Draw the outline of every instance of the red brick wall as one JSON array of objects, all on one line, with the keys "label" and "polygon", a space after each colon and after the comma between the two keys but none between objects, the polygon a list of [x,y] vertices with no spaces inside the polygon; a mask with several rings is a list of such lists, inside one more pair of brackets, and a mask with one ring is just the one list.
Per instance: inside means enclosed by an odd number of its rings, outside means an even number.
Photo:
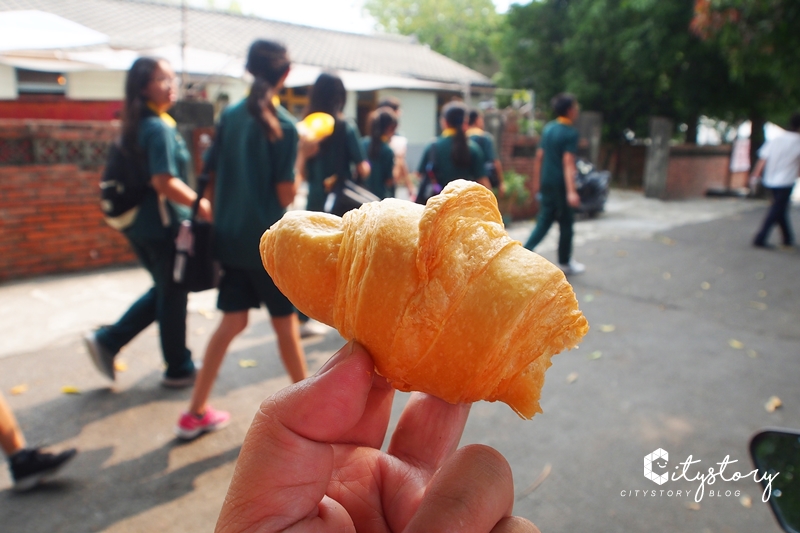
[{"label": "red brick wall", "polygon": [[[99,208],[99,190],[100,168],[70,163],[38,164],[0,165],[0,281],[44,274],[85,270],[111,265],[134,262],[136,259],[123,235],[105,224]],[[98,123],[94,127],[72,128],[75,123],[0,121],[0,141],[34,139],[68,139],[70,143],[87,138],[93,142],[113,138],[117,130],[116,124]],[[66,150],[60,150],[61,155],[65,157]]]},{"label": "red brick wall", "polygon": [[731,145],[713,146],[679,145],[671,147],[668,166],[666,191],[664,199],[680,199],[704,196],[708,190],[712,188],[723,189],[730,185],[728,172],[730,161]]},{"label": "red brick wall", "polygon": [[[530,218],[536,215],[538,208],[538,204],[535,199],[539,189],[538,180],[533,180],[534,153],[539,141],[538,137],[533,137],[519,132],[519,115],[513,111],[507,111],[505,115],[505,126],[501,140],[501,144],[498,148],[500,160],[504,171],[513,171],[528,177],[527,184],[531,195],[525,206],[513,205],[511,211],[513,218],[518,219]],[[525,156],[514,155],[525,151]]]}]

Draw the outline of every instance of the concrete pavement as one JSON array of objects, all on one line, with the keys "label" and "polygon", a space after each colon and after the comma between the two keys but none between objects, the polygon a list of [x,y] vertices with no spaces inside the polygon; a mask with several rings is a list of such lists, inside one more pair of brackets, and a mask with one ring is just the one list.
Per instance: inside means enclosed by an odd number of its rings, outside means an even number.
[{"label": "concrete pavement", "polygon": [[[700,503],[693,500],[697,484],[674,480],[661,487],[642,477],[642,457],[660,447],[670,452],[670,468],[691,455],[707,468],[729,455],[742,473],[751,470],[746,449],[748,436],[763,426],[800,427],[797,355],[800,351],[800,255],[795,251],[762,251],[748,245],[763,214],[764,202],[732,199],[661,203],[631,192],[613,191],[606,214],[577,224],[576,258],[587,264],[587,273],[571,280],[592,328],[579,349],[554,358],[543,393],[543,413],[530,422],[521,421],[504,404],[475,404],[462,443],[481,442],[498,448],[512,464],[517,495],[515,513],[531,518],[543,531],[777,531],[755,483],[743,481],[710,485]],[[142,333],[120,356],[127,366],[112,388],[92,367],[80,343],[80,333],[96,324],[112,321],[150,284],[142,269],[132,268],[11,283],[0,287],[0,387],[17,413],[30,442],[79,447],[81,452],[56,483],[29,495],[12,494],[7,471],[0,469],[0,529],[4,531],[212,531],[244,434],[261,399],[288,384],[275,350],[273,334],[265,313],[251,313],[251,325],[228,354],[212,397],[214,405],[235,414],[231,427],[186,445],[174,442],[171,429],[190,392],[159,389],[161,365],[155,326]],[[212,291],[191,296],[189,323],[190,343],[197,359],[218,319]],[[304,342],[312,371],[343,343],[335,332]],[[692,497],[627,495],[629,491],[661,489],[692,491]],[[538,251],[553,261],[557,232],[555,228]],[[512,225],[510,235],[524,241],[533,225],[529,222]],[[774,394],[785,406],[770,414],[763,406]],[[732,496],[708,497],[711,488],[731,489]],[[63,395],[63,386],[78,387],[80,395]],[[25,384],[25,393],[9,396],[11,388]],[[243,368],[240,360],[255,360],[258,366]],[[399,395],[395,417],[407,396]]]}]

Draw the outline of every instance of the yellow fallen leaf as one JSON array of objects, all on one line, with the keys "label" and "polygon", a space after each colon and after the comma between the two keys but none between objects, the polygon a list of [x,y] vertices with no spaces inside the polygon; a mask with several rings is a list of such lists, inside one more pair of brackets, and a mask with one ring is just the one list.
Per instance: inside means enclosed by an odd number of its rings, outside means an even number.
[{"label": "yellow fallen leaf", "polygon": [[598,359],[602,357],[602,351],[597,350],[597,351],[592,352],[589,356],[590,359],[594,360]]},{"label": "yellow fallen leaf", "polygon": [[574,383],[578,378],[578,374],[575,372],[573,372],[569,374],[566,379],[567,383],[570,384]]},{"label": "yellow fallen leaf", "polygon": [[711,286],[708,282],[705,281],[701,283],[701,288],[704,290],[709,290]]},{"label": "yellow fallen leaf", "polygon": [[600,330],[605,333],[609,333],[615,331],[615,325],[611,324],[600,325]]},{"label": "yellow fallen leaf", "polygon": [[121,360],[115,360],[114,363],[114,367],[115,371],[120,372],[124,372],[128,370],[128,366],[126,362]]},{"label": "yellow fallen leaf", "polygon": [[80,389],[74,386],[66,385],[68,386],[62,386],[61,390],[62,394],[76,394],[74,395],[81,394],[81,393]]},{"label": "yellow fallen leaf", "polygon": [[200,308],[199,310],[198,308],[198,313],[202,316],[208,319],[213,319],[215,315],[215,313],[213,310],[209,310],[204,308]]},{"label": "yellow fallen leaf", "polygon": [[758,352],[755,350],[751,349],[747,349],[747,351],[746,352],[749,357],[753,358],[757,358],[758,356]]},{"label": "yellow fallen leaf", "polygon": [[629,253],[625,250],[618,250],[615,254],[619,257],[626,257],[628,254]]},{"label": "yellow fallen leaf", "polygon": [[757,309],[762,311],[767,309],[768,307],[766,303],[755,301],[750,301],[749,304],[750,307]]},{"label": "yellow fallen leaf", "polygon": [[243,360],[239,360],[239,366],[242,368],[250,368],[255,367],[257,366],[257,362],[256,360],[248,359],[241,359]]},{"label": "yellow fallen leaf", "polygon": [[727,342],[731,348],[738,349],[742,349],[744,348],[744,344],[740,341],[736,339],[731,339]]},{"label": "yellow fallen leaf", "polygon": [[751,508],[752,506],[752,499],[750,496],[746,495],[742,495],[739,500],[742,506],[746,508]]},{"label": "yellow fallen leaf", "polygon": [[688,502],[687,504],[686,502],[686,507],[691,510],[700,510],[701,508],[700,504],[696,502]]},{"label": "yellow fallen leaf", "polygon": [[20,395],[26,392],[27,392],[28,388],[29,388],[27,384],[20,384],[15,386],[10,389],[10,394],[13,395]]},{"label": "yellow fallen leaf", "polygon": [[765,407],[766,411],[771,413],[775,411],[783,405],[781,400],[777,396],[773,396],[766,402]]}]

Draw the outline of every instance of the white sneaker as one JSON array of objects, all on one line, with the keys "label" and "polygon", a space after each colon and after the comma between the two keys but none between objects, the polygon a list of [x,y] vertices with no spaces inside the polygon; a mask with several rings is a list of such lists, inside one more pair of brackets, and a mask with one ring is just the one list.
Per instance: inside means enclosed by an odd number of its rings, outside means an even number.
[{"label": "white sneaker", "polygon": [[574,275],[583,273],[586,269],[585,265],[576,261],[573,259],[567,264],[558,264],[558,267],[567,275]]}]

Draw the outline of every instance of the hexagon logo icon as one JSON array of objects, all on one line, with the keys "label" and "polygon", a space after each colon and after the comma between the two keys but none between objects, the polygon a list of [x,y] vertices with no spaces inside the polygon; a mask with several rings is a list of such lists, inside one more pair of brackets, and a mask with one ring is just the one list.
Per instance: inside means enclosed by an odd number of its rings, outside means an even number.
[{"label": "hexagon logo icon", "polygon": [[669,476],[668,471],[660,475],[657,474],[652,471],[653,463],[660,468],[666,468],[669,459],[668,452],[660,448],[644,457],[644,477],[654,482],[658,485],[662,485],[668,481]]}]

